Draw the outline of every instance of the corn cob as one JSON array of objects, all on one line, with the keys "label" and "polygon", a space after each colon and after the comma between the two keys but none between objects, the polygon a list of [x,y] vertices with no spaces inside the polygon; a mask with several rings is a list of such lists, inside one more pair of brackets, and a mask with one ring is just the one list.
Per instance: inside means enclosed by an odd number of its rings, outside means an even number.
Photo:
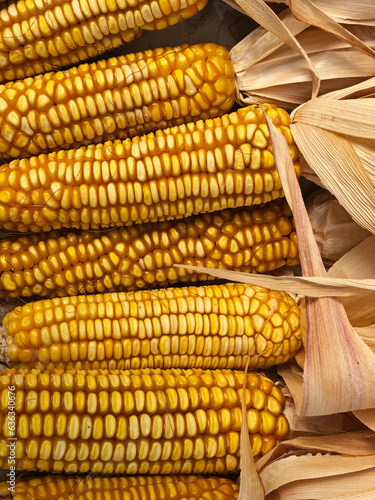
[{"label": "corn cob", "polygon": [[247,358],[251,356],[251,368],[266,368],[286,361],[294,355],[301,345],[300,311],[298,305],[288,294],[257,287],[238,284],[179,288],[114,294],[82,296],[41,301],[18,307],[6,316],[3,322],[2,342],[6,341],[7,347],[2,353],[3,361],[26,368],[49,369],[127,369],[150,368],[202,368],[209,369],[224,368],[245,369]]},{"label": "corn cob", "polygon": [[[144,476],[103,478],[103,477],[68,478],[63,476],[48,476],[40,478],[19,481],[16,485],[13,500],[72,500],[76,499],[83,500],[154,500],[158,499],[163,500],[236,500],[238,496],[238,486],[229,479],[217,477],[179,476]],[[9,483],[0,484],[0,498],[9,498]]]},{"label": "corn cob", "polygon": [[[283,195],[272,152],[272,148],[262,108],[250,106],[220,118],[184,125],[145,136],[76,149],[14,161],[0,169],[0,226],[10,230],[25,231],[46,231],[68,227],[84,229],[128,225],[132,223],[179,218],[193,214],[268,202]],[[290,117],[284,110],[265,104],[263,108],[287,139],[298,176],[299,174],[298,153],[289,129]]]},{"label": "corn cob", "polygon": [[0,467],[8,468],[10,420],[8,413],[10,386],[15,396],[15,440],[16,469],[49,471],[55,473],[152,474],[221,474],[237,470],[239,466],[242,391],[246,381],[246,408],[253,455],[257,457],[269,451],[288,434],[288,422],[283,413],[284,396],[269,378],[250,373],[245,381],[243,372],[194,370],[74,371],[62,372],[57,370],[50,372],[5,370],[0,378],[1,406]]},{"label": "corn cob", "polygon": [[21,236],[12,240],[3,240],[0,244],[0,298],[8,300],[36,295],[43,297],[60,297],[98,292],[128,290],[166,285],[170,283],[213,279],[209,276],[174,267],[178,263],[216,268],[240,270],[246,272],[267,272],[283,265],[294,265],[298,263],[297,241],[289,208],[283,203],[273,202],[264,206],[241,209],[231,209],[216,213],[192,216],[186,220],[139,224],[134,226],[97,233],[90,231],[84,231],[71,233],[57,232]]},{"label": "corn cob", "polygon": [[142,34],[143,30],[160,30],[194,15],[205,6],[208,0],[173,0],[169,1],[155,0],[150,1],[136,0],[129,2],[125,0],[94,2],[64,0],[28,1],[20,0],[0,11],[0,83],[32,76],[79,63],[129,42]]},{"label": "corn cob", "polygon": [[90,64],[84,64],[66,71],[51,73],[0,86],[0,155],[5,158],[12,157],[26,157],[61,149],[72,148],[109,140],[121,139],[180,124],[219,116],[230,110],[234,102],[234,75],[228,52],[225,48],[212,43],[171,48],[150,50],[109,59]]}]

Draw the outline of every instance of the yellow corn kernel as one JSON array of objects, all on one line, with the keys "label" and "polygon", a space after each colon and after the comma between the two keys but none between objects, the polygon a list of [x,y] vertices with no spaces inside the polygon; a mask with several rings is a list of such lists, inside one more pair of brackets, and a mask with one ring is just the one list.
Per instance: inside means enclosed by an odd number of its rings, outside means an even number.
[{"label": "yellow corn kernel", "polygon": [[[85,229],[180,218],[193,214],[262,203],[284,196],[273,158],[271,143],[254,145],[255,138],[250,143],[246,133],[246,127],[254,127],[264,137],[261,128],[265,121],[263,114],[256,116],[250,106],[220,118],[189,124],[189,130],[183,125],[131,140],[108,142],[104,145],[94,146],[26,159],[13,161],[2,169],[2,181],[0,189],[0,201],[8,207],[17,206],[18,199],[23,203],[10,218],[8,211],[4,211],[4,218],[0,217],[0,227],[18,231],[59,229],[65,227]],[[69,111],[64,108],[65,121],[79,121],[80,113],[74,102],[69,100]],[[282,110],[265,103],[264,109],[274,114],[274,123],[278,124]],[[111,97],[96,94],[98,108],[104,108]],[[271,228],[262,226],[259,241],[271,238]],[[231,239],[231,253],[236,254],[237,242]],[[29,196],[30,186],[41,188]],[[137,89],[137,99],[141,99],[144,94],[133,84]],[[300,173],[300,165],[295,161],[296,174]],[[258,152],[259,160],[254,167],[254,158]],[[214,131],[221,130],[219,138],[215,138]],[[191,147],[188,137],[192,137],[195,147]],[[294,147],[293,140],[289,137],[290,148]],[[232,258],[225,256],[223,260],[230,262]],[[51,127],[48,121],[44,120],[46,128]],[[221,238],[228,242],[228,235]],[[261,152],[269,153],[265,158]],[[199,170],[196,164],[198,158]]]},{"label": "yellow corn kernel", "polygon": [[[8,394],[8,385],[13,386],[16,399],[19,403],[15,409],[17,423],[15,433],[17,439],[16,468],[70,473],[103,472],[110,474],[135,474],[146,470],[151,475],[168,473],[171,469],[176,473],[199,473],[203,471],[226,472],[238,469],[240,452],[241,402],[244,381],[246,385],[246,405],[249,417],[254,408],[253,403],[253,385],[262,385],[262,378],[254,372],[245,378],[243,373],[229,370],[175,369],[168,370],[152,369],[128,370],[68,370],[31,371],[5,370],[0,382],[1,400]],[[266,452],[288,434],[288,425],[284,415],[267,410],[259,410],[259,417],[250,417],[248,421],[255,456]],[[3,407],[0,431],[0,458],[6,457],[9,422],[5,417],[8,409]],[[118,396],[115,412],[111,403],[114,395]],[[154,404],[146,403],[150,393],[154,395]],[[271,383],[273,393],[281,392]],[[21,393],[26,395],[24,401],[17,396]],[[82,392],[86,398],[74,398]],[[260,427],[252,423],[260,418]],[[220,460],[225,457],[225,467]],[[197,397],[188,397],[195,392]]]},{"label": "yellow corn kernel", "polygon": [[[0,86],[0,119],[9,122],[0,140],[0,156],[5,157],[24,157],[111,140],[116,137],[121,139],[188,122],[211,118],[228,112],[234,103],[233,71],[219,77],[223,81],[219,90],[212,90],[216,82],[200,81],[205,93],[196,101],[201,89],[185,83],[182,88],[178,83],[181,77],[173,75],[178,68],[177,54],[194,54],[189,60],[190,66],[182,71],[186,72],[198,59],[206,63],[214,45],[218,53],[217,58],[230,65],[229,53],[217,44],[200,44],[199,50],[193,51],[196,46],[184,46],[137,53],[74,67],[65,72],[48,73],[40,77]],[[28,76],[44,71],[38,61],[23,63]],[[78,49],[84,52],[79,59],[72,60],[72,53],[67,55],[65,64],[71,65],[89,57],[85,47]],[[75,43],[67,29],[68,45],[73,47],[83,42],[80,32]],[[118,45],[114,39],[117,35],[108,34],[110,49]],[[54,59],[53,68],[64,66],[59,55]],[[49,46],[39,40],[40,47],[47,51]],[[139,28],[130,29],[133,36],[137,36]],[[5,74],[0,71],[0,82],[6,80]]]}]

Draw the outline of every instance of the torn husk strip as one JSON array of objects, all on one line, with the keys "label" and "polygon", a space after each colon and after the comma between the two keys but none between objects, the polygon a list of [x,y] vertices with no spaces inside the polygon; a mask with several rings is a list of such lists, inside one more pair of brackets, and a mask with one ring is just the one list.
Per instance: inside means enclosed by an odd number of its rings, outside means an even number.
[{"label": "torn husk strip", "polygon": [[354,279],[322,277],[278,276],[259,274],[250,274],[241,272],[180,264],[175,264],[175,266],[189,270],[192,272],[203,272],[212,276],[219,278],[263,287],[316,298],[329,296],[334,297],[351,297],[360,291],[366,290],[374,294],[375,290],[375,279]]},{"label": "torn husk strip", "polygon": [[319,189],[311,194],[306,200],[306,206],[316,241],[323,259],[326,264],[332,264],[369,236],[370,232],[355,223],[347,212],[332,194],[322,189]]},{"label": "torn husk strip", "polygon": [[364,424],[369,428],[375,432],[375,409],[369,409],[365,410],[358,410],[353,412],[356,417]]},{"label": "torn husk strip", "polygon": [[[305,62],[304,58],[274,35],[263,28],[259,27],[232,48],[230,54],[235,70],[237,85],[244,104],[270,102],[286,108],[293,108],[311,98],[311,73]],[[319,68],[320,90],[320,95],[336,90],[366,79],[374,75],[374,59],[367,54],[356,49],[331,34],[297,21],[288,10],[280,15],[280,19],[295,37],[308,55],[315,67]],[[367,46],[375,50],[375,38],[371,32],[374,28],[366,26],[352,26],[348,28]]]},{"label": "torn husk strip", "polygon": [[[375,376],[375,355],[357,335],[349,321],[343,306],[335,297],[322,297],[320,298],[306,298],[306,312],[308,329],[303,390],[301,396],[295,399],[298,413],[303,416],[325,415],[375,407],[375,392],[372,387]],[[312,230],[294,171],[291,156],[285,139],[277,130],[270,119],[265,114],[272,144],[276,164],[287,201],[293,212],[299,244],[300,261],[303,275],[326,278],[326,273]],[[237,281],[241,281],[241,275],[237,274]]]}]

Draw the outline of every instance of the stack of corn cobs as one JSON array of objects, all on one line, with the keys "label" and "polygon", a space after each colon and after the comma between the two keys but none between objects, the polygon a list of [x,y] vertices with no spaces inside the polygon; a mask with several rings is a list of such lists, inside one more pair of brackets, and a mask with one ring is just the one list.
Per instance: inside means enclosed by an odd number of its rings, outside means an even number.
[{"label": "stack of corn cobs", "polygon": [[[139,2],[122,0],[102,2],[20,0],[0,12],[0,154],[8,163],[0,169],[0,227],[13,232],[0,243],[0,299],[34,298],[6,315],[1,332],[1,357],[9,367],[0,375],[0,464],[3,469],[61,474],[16,483],[14,499],[236,499],[239,487],[225,476],[239,471],[241,421],[247,419],[254,458],[264,455],[288,434],[288,423],[283,413],[284,396],[266,375],[243,371],[249,359],[251,369],[265,369],[290,359],[301,346],[299,306],[289,294],[233,283],[183,287],[184,282],[208,280],[210,276],[173,266],[183,264],[261,273],[298,263],[297,243],[291,213],[284,200],[263,112],[267,113],[288,141],[298,176],[298,153],[290,134],[288,113],[274,106],[248,107],[229,113],[234,103],[234,75],[227,49],[212,43],[152,50],[50,72],[85,60],[139,36],[143,30],[160,29],[194,14],[204,6],[205,0]],[[247,414],[240,409],[244,390]],[[1,486],[1,494],[10,495],[8,484]],[[77,481],[76,474],[90,474]]]}]

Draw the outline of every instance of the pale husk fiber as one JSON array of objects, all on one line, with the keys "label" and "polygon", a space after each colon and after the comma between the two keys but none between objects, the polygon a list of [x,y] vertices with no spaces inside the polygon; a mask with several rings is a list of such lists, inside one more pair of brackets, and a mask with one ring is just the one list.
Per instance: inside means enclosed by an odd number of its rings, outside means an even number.
[{"label": "pale husk fiber", "polygon": [[334,196],[321,188],[311,194],[306,200],[306,206],[316,241],[323,259],[326,265],[331,265],[370,235],[371,233],[354,222],[346,210],[342,207]]},{"label": "pale husk fiber", "polygon": [[[270,102],[286,108],[292,109],[310,99],[312,94],[312,75],[311,70],[304,57],[277,36],[260,26],[251,33],[231,50],[231,58],[235,71],[238,90],[243,104]],[[329,33],[296,20],[288,9],[280,15],[280,19],[307,54],[318,75],[320,95],[355,84],[375,75],[374,58],[368,54]],[[367,26],[353,25],[347,30],[369,47],[375,49],[375,38],[372,33],[375,28]]]},{"label": "pale husk fiber", "polygon": [[224,0],[233,7],[247,14],[258,23],[261,27],[251,33],[231,50],[231,57],[235,70],[237,82],[237,99],[244,104],[270,102],[291,109],[313,97],[357,83],[375,74],[373,61],[375,57],[375,42],[372,29],[375,25],[375,9],[370,0],[363,0],[359,2],[346,1],[338,3],[332,0],[328,4],[322,0],[318,4],[309,0],[298,0],[279,2],[290,6],[278,16],[264,0]]},{"label": "pale husk fiber", "polygon": [[[256,465],[265,488],[266,498],[273,491],[277,491],[287,485],[298,487],[299,491],[304,491],[306,496],[298,498],[335,498],[339,495],[345,495],[353,490],[349,485],[354,478],[353,474],[364,473],[359,476],[367,477],[369,472],[374,473],[375,469],[374,463],[375,455],[375,435],[365,431],[358,431],[322,436],[301,436],[280,444],[259,460]],[[321,479],[326,489],[321,491],[320,495],[324,492],[327,496],[316,496],[315,481]],[[363,483],[359,490],[368,491],[375,488],[375,479],[369,482]]]},{"label": "pale husk fiber", "polygon": [[[332,18],[334,20],[339,23],[348,24],[368,24],[375,25],[375,3],[371,0],[357,0],[354,2],[351,0],[341,0],[338,4],[337,0],[314,0],[314,5],[321,11]],[[293,5],[299,5],[303,4],[305,0],[279,0],[266,0],[270,3],[277,3],[289,5],[293,8]]]}]

